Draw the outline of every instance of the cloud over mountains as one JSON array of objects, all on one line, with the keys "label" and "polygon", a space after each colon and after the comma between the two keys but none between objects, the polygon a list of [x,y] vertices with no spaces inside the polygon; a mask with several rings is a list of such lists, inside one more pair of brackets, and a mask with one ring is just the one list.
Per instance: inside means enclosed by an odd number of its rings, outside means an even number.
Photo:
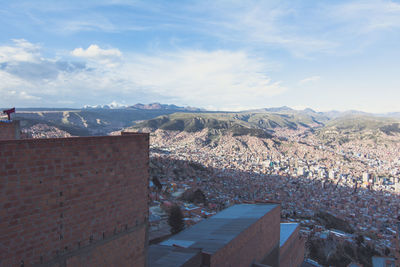
[{"label": "cloud over mountains", "polygon": [[[62,96],[63,104],[67,101],[77,107],[87,104],[95,104],[98,98],[128,102],[146,101],[146,96],[156,96],[179,103],[189,103],[193,105],[232,109],[243,108],[242,104],[243,100],[254,101],[281,93],[286,89],[277,81],[272,81],[267,74],[269,68],[262,60],[251,57],[245,52],[241,51],[234,52],[223,50],[210,51],[198,50],[179,50],[172,52],[159,52],[155,54],[146,54],[124,53],[116,48],[102,48],[94,43],[87,48],[77,48],[64,55],[53,58],[44,56],[41,52],[42,47],[24,40],[13,40],[13,44],[0,47],[0,76],[3,82],[0,86],[0,90],[7,99],[3,104],[14,101],[18,99],[29,105],[35,106],[35,101],[40,100],[41,105],[57,104],[56,98]],[[221,106],[221,102],[227,104]]]},{"label": "cloud over mountains", "polygon": [[0,106],[64,106],[79,107],[85,104],[92,105],[105,104],[114,101],[124,104],[158,102],[215,109],[261,108],[267,106],[308,106],[318,110],[339,109],[357,109],[373,112],[397,111],[400,95],[398,74],[400,53],[398,47],[400,40],[400,4],[398,0],[301,1],[225,1],[126,1],[122,0],[78,1],[21,0],[4,2],[0,11],[0,80]]}]

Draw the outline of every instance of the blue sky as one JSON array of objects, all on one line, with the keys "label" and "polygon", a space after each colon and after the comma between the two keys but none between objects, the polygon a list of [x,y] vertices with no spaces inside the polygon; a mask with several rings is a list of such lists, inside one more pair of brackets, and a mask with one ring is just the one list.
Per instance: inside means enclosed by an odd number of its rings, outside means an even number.
[{"label": "blue sky", "polygon": [[90,105],[115,103],[125,105],[154,102],[169,103],[221,110],[235,110],[287,105],[299,109],[310,107],[321,111],[354,109],[372,112],[400,111],[400,2],[376,0],[351,1],[125,1],[0,1],[0,107],[80,107]]}]

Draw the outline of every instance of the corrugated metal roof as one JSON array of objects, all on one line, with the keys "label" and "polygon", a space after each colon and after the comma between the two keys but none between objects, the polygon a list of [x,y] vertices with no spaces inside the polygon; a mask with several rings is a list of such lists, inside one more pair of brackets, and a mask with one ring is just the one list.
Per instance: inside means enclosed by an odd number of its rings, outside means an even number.
[{"label": "corrugated metal roof", "polygon": [[279,205],[276,204],[239,204],[226,209],[211,217],[189,228],[161,243],[163,245],[171,246],[174,244],[184,247],[193,248],[200,248],[209,253],[214,253],[227,244],[242,232],[249,227],[266,214]]}]

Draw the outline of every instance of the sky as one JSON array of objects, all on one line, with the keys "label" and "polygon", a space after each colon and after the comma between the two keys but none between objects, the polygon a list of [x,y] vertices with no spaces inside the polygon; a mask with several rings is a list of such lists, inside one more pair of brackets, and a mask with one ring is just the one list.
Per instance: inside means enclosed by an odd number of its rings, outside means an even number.
[{"label": "sky", "polygon": [[356,110],[379,113],[400,111],[400,1],[376,0],[348,1],[273,1],[214,1],[176,1],[126,1],[122,0],[72,1],[10,1],[0,0],[0,107],[64,107],[79,108],[85,105],[128,105],[157,102],[217,110],[238,110],[284,106],[300,109],[308,107],[318,111],[339,110]]}]

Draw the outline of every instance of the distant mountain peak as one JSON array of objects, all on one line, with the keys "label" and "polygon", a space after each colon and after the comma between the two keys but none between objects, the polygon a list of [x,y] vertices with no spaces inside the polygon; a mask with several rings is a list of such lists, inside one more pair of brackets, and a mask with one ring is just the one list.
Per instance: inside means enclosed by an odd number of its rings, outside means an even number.
[{"label": "distant mountain peak", "polygon": [[157,102],[153,102],[155,103],[145,104],[139,103],[129,107],[127,108],[131,108],[145,110],[171,110],[190,111],[204,111],[204,109],[203,109],[192,107],[186,106],[188,107],[182,107],[172,104],[162,104]]},{"label": "distant mountain peak", "polygon": [[310,108],[306,108],[302,111],[306,112],[311,113],[318,113],[316,111]]},{"label": "distant mountain peak", "polygon": [[108,104],[102,105],[84,105],[83,109],[123,109],[127,107],[127,105],[122,104],[118,103],[115,101],[112,102]]},{"label": "distant mountain peak", "polygon": [[83,109],[126,109],[147,110],[166,110],[187,111],[205,111],[205,109],[187,106],[188,107],[183,107],[172,104],[162,104],[158,102],[151,103],[147,104],[138,103],[134,105],[129,106],[124,104],[116,103],[118,102],[114,101],[109,104],[101,105],[84,105]]},{"label": "distant mountain peak", "polygon": [[162,109],[164,108],[165,110],[165,106],[167,107],[170,105],[163,105],[157,102],[153,103],[147,104],[138,103],[132,106],[129,106],[137,109],[147,109],[145,110],[152,109]]},{"label": "distant mountain peak", "polygon": [[287,106],[280,106],[282,107],[277,107],[265,108],[266,111],[273,112],[291,111],[293,111],[293,109]]}]

